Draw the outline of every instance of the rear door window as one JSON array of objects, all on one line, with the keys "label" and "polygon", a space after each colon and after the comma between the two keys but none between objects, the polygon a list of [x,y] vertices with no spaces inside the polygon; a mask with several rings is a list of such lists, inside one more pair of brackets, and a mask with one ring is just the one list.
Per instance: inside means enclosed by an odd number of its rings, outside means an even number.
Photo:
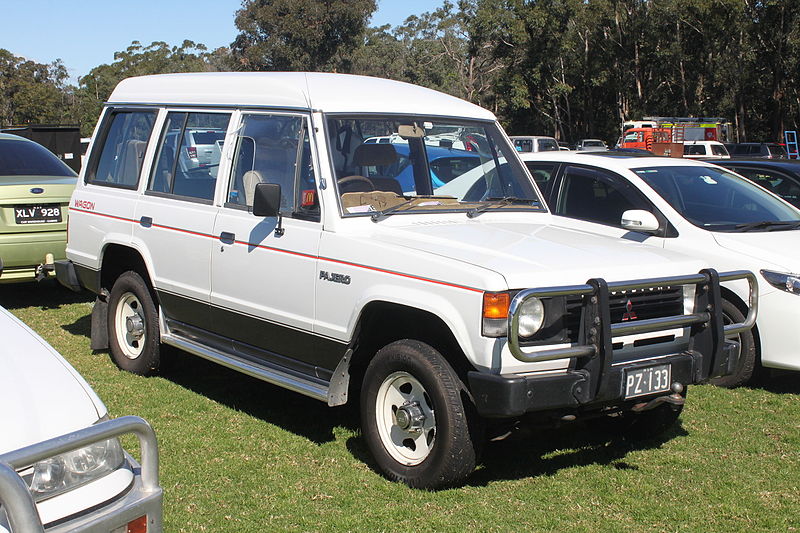
[{"label": "rear door window", "polygon": [[159,145],[158,151],[148,187],[149,192],[168,194],[189,199],[195,199],[208,202],[213,201],[223,142],[231,115],[226,113],[171,112],[167,116]]}]

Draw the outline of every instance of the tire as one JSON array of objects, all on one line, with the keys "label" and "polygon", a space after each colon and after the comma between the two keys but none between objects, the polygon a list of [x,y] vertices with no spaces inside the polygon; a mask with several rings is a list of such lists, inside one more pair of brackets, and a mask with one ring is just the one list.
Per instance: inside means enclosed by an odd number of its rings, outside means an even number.
[{"label": "tire", "polygon": [[463,384],[447,361],[431,346],[415,340],[399,340],[380,349],[368,366],[363,381],[361,396],[361,422],[364,438],[379,468],[389,480],[402,482],[413,488],[433,490],[459,484],[474,470],[482,440],[482,422],[476,413]]},{"label": "tire", "polygon": [[120,369],[141,375],[152,375],[158,370],[160,359],[160,341],[158,313],[148,285],[137,272],[127,271],[117,278],[112,288],[109,299],[108,322],[109,347],[113,361]]},{"label": "tire", "polygon": [[[730,388],[741,386],[749,382],[753,376],[756,363],[755,339],[752,330],[747,331],[728,338],[739,341],[741,346],[740,356],[737,365],[732,374],[711,379],[710,383],[721,387]],[[726,299],[722,301],[723,320],[725,324],[737,323],[745,321],[745,316],[736,305]]]}]

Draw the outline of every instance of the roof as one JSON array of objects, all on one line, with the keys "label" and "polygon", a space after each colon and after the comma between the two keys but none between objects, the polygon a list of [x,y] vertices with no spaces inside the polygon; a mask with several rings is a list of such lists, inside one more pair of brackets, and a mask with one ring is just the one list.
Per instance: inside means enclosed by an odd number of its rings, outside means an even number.
[{"label": "roof", "polygon": [[242,107],[259,106],[321,111],[331,113],[393,113],[459,117],[495,120],[493,113],[471,103],[437,91],[402,82],[371,77],[329,73],[277,72],[216,72],[202,73],[166,74],[128,78],[118,84],[109,99],[109,103],[126,103],[238,106]]},{"label": "roof", "polygon": [[734,158],[719,162],[724,166],[744,166],[755,167],[772,168],[788,170],[796,173],[800,173],[800,160],[786,159],[777,159],[759,158],[747,159]]},{"label": "roof", "polygon": [[35,142],[24,137],[13,134],[5,133],[0,133],[0,140],[14,140],[18,141]]},{"label": "roof", "polygon": [[620,170],[660,166],[713,166],[711,162],[699,161],[695,159],[654,156],[650,156],[633,153],[615,152],[582,152],[553,151],[549,152],[525,153],[518,154],[523,161],[540,162],[552,161],[570,163],[591,165],[612,170]]}]

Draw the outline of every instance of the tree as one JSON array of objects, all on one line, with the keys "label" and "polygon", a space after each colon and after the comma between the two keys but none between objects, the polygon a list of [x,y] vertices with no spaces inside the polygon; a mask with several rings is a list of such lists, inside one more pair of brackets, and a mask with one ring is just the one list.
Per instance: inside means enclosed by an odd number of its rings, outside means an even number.
[{"label": "tree", "polygon": [[120,81],[128,77],[154,74],[210,71],[217,70],[223,62],[224,50],[208,53],[205,45],[184,39],[180,46],[170,46],[164,42],[154,42],[146,46],[135,40],[126,50],[114,53],[114,63],[100,65],[94,68],[86,75],[79,78],[79,86],[75,91],[76,100],[73,113],[81,125],[82,135],[91,134],[103,104]]},{"label": "tree", "polygon": [[67,118],[70,96],[64,83],[68,77],[67,70],[59,59],[50,64],[42,64],[16,56],[7,50],[0,48],[0,125],[12,125],[34,123],[58,123]]},{"label": "tree", "polygon": [[350,72],[352,64],[352,54],[363,42],[369,18],[376,9],[376,0],[244,0],[242,8],[237,11],[235,23],[240,32],[230,47],[237,70],[274,71],[329,71]]}]

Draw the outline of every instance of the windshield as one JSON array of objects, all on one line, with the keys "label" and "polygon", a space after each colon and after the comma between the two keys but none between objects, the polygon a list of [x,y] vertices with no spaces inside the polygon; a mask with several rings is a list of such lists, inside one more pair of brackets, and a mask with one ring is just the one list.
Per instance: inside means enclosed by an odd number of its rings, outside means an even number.
[{"label": "windshield", "polygon": [[489,210],[511,210],[544,211],[532,182],[495,123],[418,117],[337,116],[328,119],[328,133],[342,210],[345,215],[382,215],[415,212],[470,212],[471,216]]},{"label": "windshield", "polygon": [[5,139],[0,142],[0,176],[65,176],[72,177],[76,176],[75,172],[50,151],[37,143],[20,140]]},{"label": "windshield", "polygon": [[[634,169],[632,170],[666,200],[669,204],[694,225],[713,231],[748,231],[756,228],[761,229],[790,228],[780,222],[800,222],[800,211],[781,201],[747,180],[723,169],[703,166],[665,166]],[[765,223],[754,227],[753,223]]]}]

